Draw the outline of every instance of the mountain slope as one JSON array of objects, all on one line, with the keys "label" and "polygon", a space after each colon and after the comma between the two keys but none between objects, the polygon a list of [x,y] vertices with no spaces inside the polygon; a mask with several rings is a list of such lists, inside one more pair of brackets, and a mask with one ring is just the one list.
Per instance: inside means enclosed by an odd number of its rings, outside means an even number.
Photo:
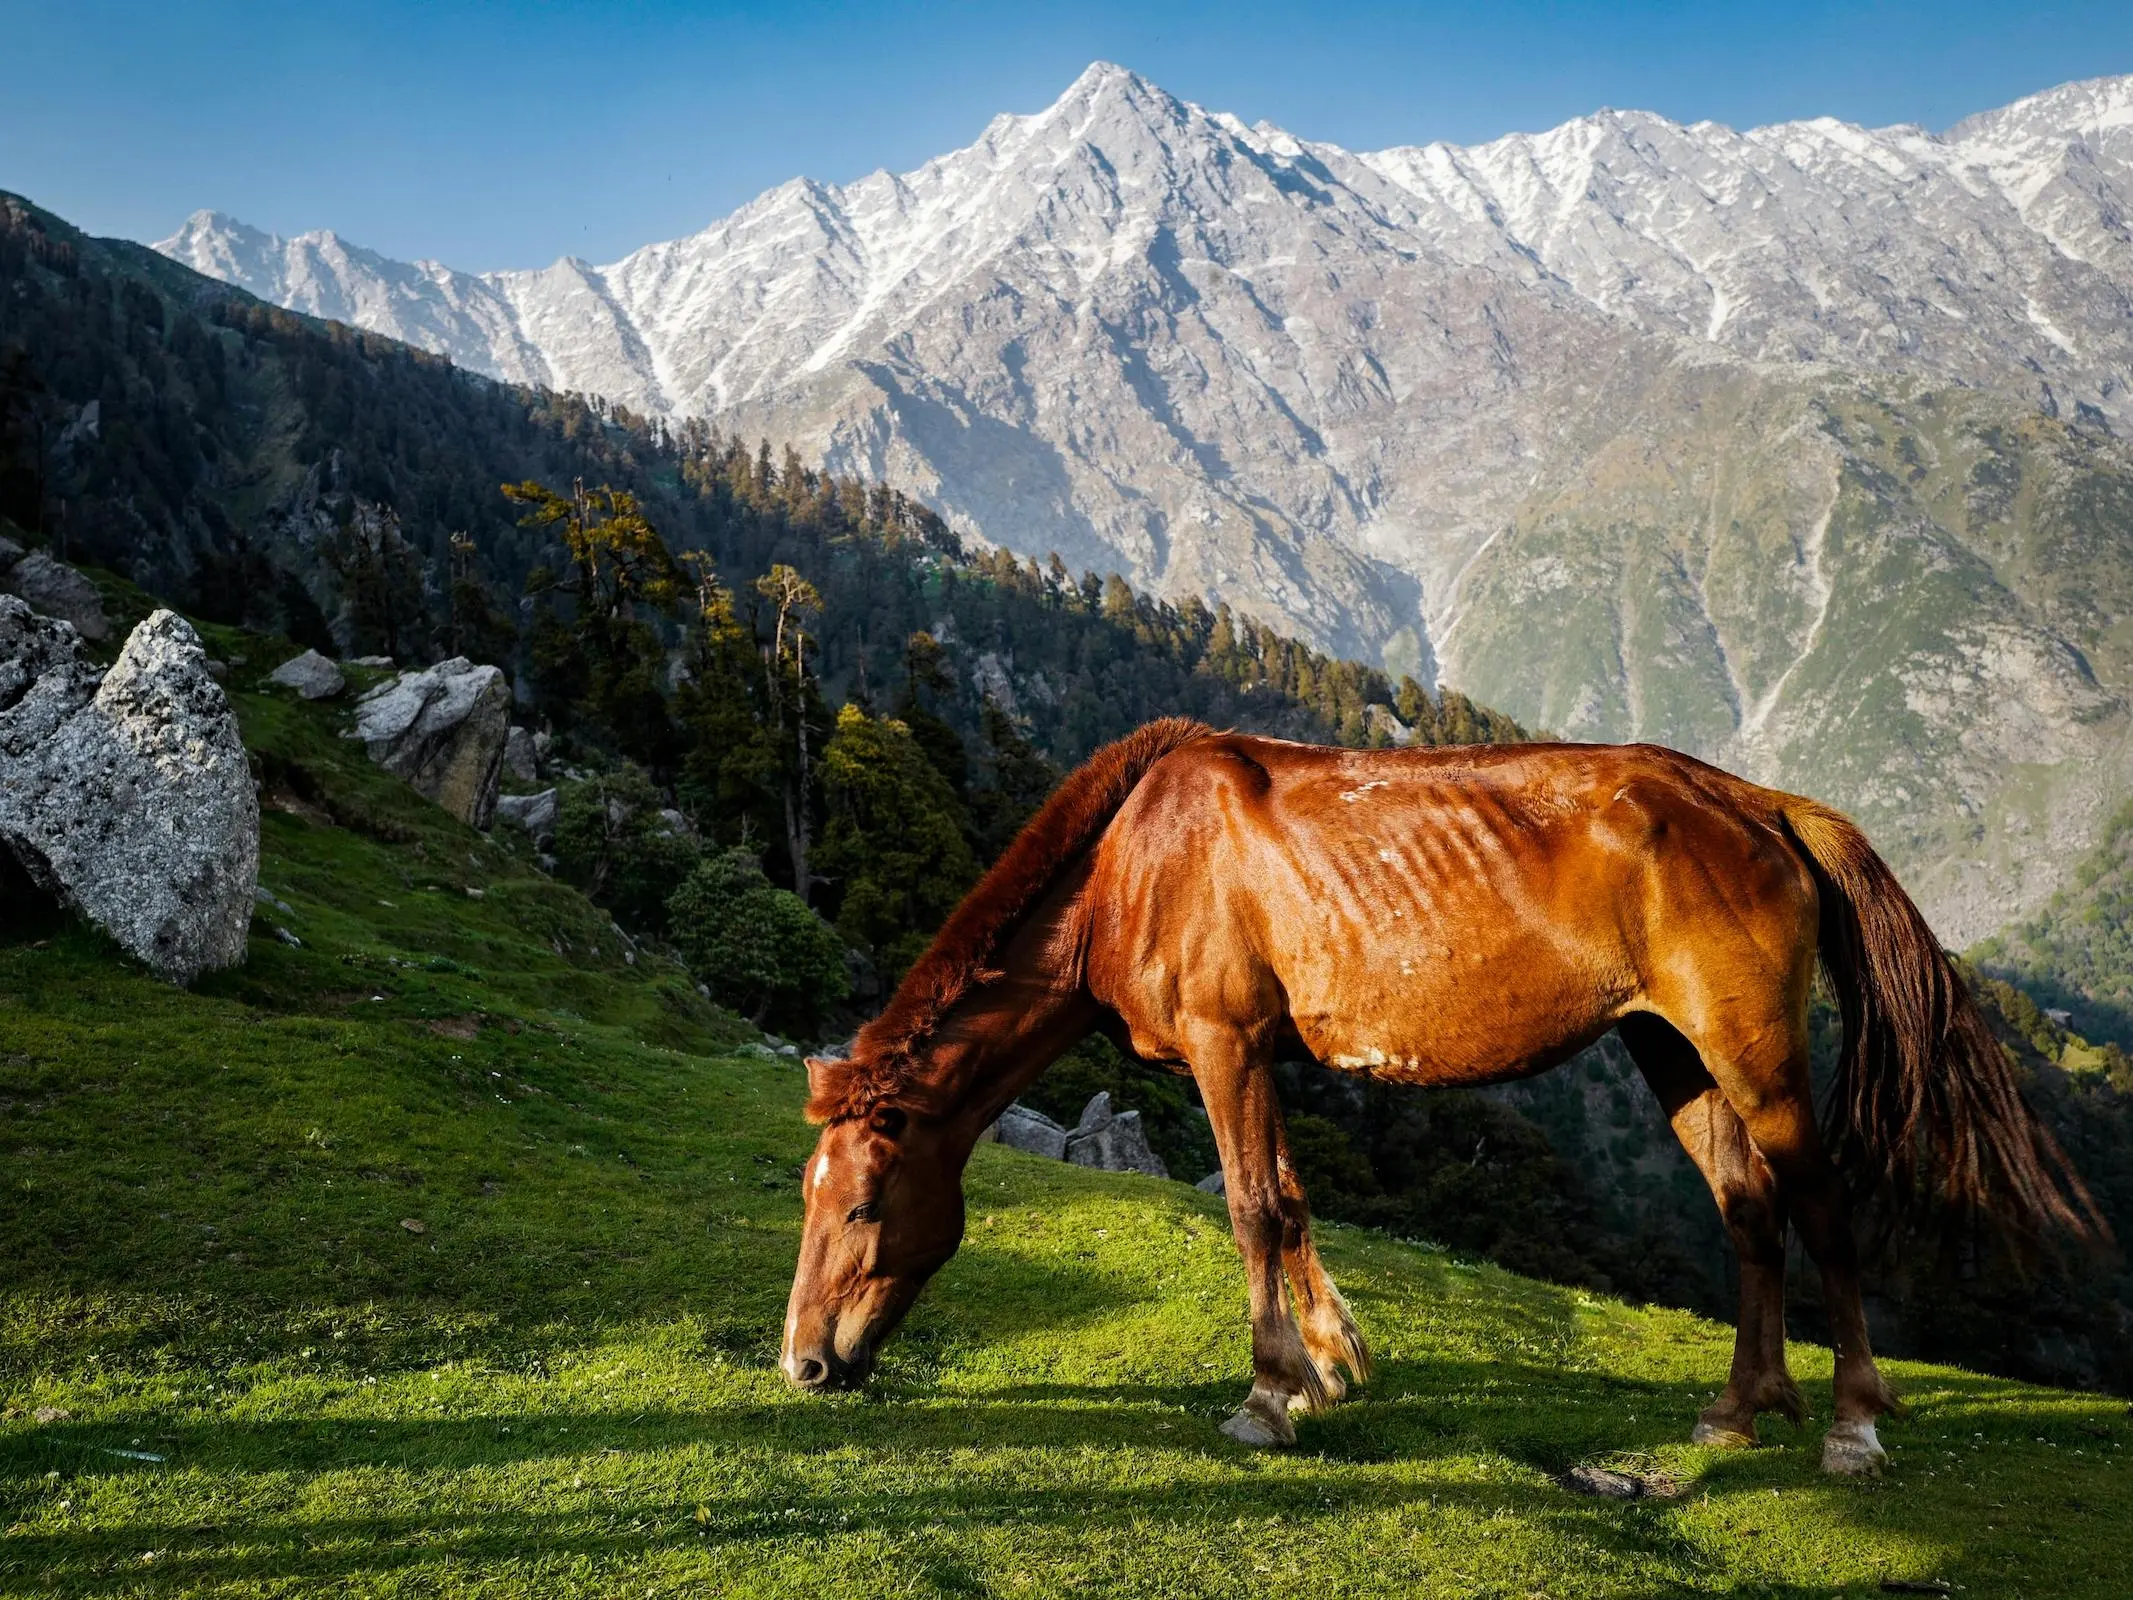
[{"label": "mountain slope", "polygon": [[[2117,1595],[2132,1552],[2121,1402],[1889,1362],[1912,1410],[1885,1427],[1893,1477],[1878,1486],[1822,1478],[1810,1429],[1769,1428],[1774,1449],[1734,1453],[1684,1444],[1694,1412],[1724,1380],[1731,1331],[1672,1310],[1635,1309],[1354,1229],[1325,1228],[1324,1248],[1379,1356],[1374,1382],[1275,1458],[1234,1447],[1216,1427],[1249,1378],[1243,1287],[1219,1201],[1179,1184],[1095,1172],[987,1146],[972,1162],[969,1239],[899,1333],[866,1397],[799,1397],[773,1365],[801,1206],[795,1173],[810,1144],[801,1074],[744,1046],[663,963],[625,965],[594,908],[374,771],[332,738],[334,713],[255,688],[258,661],[236,687],[247,737],[269,770],[316,745],[356,830],[268,807],[261,869],[301,947],[256,922],[248,966],[185,993],[132,971],[86,930],[0,931],[0,1134],[11,1153],[0,1234],[0,1589],[31,1594],[732,1595],[1089,1592],[1142,1595],[1825,1593],[1903,1582],[2076,1597]],[[1664,1492],[1628,1506],[1569,1494],[1559,1476],[1581,1462],[1629,1468]],[[1792,1363],[1826,1421],[1828,1353],[1795,1345]]]},{"label": "mountain slope", "polygon": [[[1044,573],[995,552],[966,553],[928,512],[880,488],[777,465],[699,427],[674,431],[579,400],[495,384],[400,343],[267,307],[136,245],[90,239],[49,214],[0,191],[0,513],[72,558],[106,566],[151,591],[218,619],[278,630],[345,655],[383,649],[423,658],[466,652],[525,668],[530,644],[509,616],[535,568],[568,560],[549,534],[522,527],[501,482],[607,483],[634,493],[673,550],[706,552],[727,584],[741,590],[778,562],[801,568],[822,597],[813,658],[833,699],[892,694],[912,634],[933,633],[949,680],[935,700],[961,731],[977,738],[988,697],[1009,708],[1042,752],[1063,765],[1154,717],[1181,714],[1298,738],[1362,743],[1387,725],[1396,689],[1377,669],[1329,660],[1263,628],[1231,624],[1196,601],[1174,609],[1081,575]],[[409,553],[402,640],[393,645],[360,617],[344,567],[349,523],[363,503],[392,506]],[[1515,724],[1456,698],[1426,709],[1449,728],[1423,728],[1421,703],[1402,702],[1425,740],[1517,737]],[[462,618],[462,578],[487,581],[486,620]]]},{"label": "mountain slope", "polygon": [[284,242],[203,213],[160,249],[276,300],[408,337],[482,369],[794,441],[834,467],[894,482],[1011,550],[1124,572],[1156,592],[1220,597],[1335,650],[1451,681],[1532,724],[1582,737],[1662,739],[1858,810],[1921,890],[1944,936],[1964,943],[2039,905],[2133,783],[2133,637],[2122,628],[2118,576],[2133,558],[2133,456],[2108,432],[2133,420],[2133,78],[2064,86],[1936,135],[1818,121],[1741,132],[1616,111],[1466,149],[1441,145],[1356,154],[1187,104],[1119,68],[1095,66],[1041,114],[997,119],[974,144],[908,174],[781,186],[704,231],[610,263],[478,276],[384,262],[322,234]]}]

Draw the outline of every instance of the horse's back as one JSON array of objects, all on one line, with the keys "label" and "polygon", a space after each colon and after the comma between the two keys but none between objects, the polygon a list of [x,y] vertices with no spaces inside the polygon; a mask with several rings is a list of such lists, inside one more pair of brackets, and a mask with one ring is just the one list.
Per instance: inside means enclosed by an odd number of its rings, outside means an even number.
[{"label": "horse's back", "polygon": [[1673,752],[1650,746],[1534,745],[1350,752],[1241,735],[1214,735],[1175,752],[1149,772],[1102,841],[1089,890],[1103,901],[1090,974],[1148,1054],[1173,1054],[1182,1022],[1225,1016],[1256,1027],[1277,1010],[1323,1062],[1427,1083],[1487,1080],[1538,1070],[1582,1047],[1630,1010],[1685,1011],[1708,1004],[1713,984],[1743,992],[1789,988],[1813,950],[1814,886],[1781,830],[1776,795]]}]

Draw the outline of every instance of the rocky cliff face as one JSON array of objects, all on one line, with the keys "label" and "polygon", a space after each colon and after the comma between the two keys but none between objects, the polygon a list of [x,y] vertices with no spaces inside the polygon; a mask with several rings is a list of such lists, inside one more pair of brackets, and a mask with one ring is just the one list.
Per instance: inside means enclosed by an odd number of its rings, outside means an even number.
[{"label": "rocky cliff face", "polygon": [[2133,642],[2120,625],[2133,461],[2109,433],[2133,419],[2133,78],[2065,86],[1938,134],[1816,121],[1741,132],[1616,111],[1469,149],[1440,145],[1357,154],[1184,104],[1122,69],[1096,66],[1041,114],[997,119],[973,145],[908,174],[782,186],[703,232],[614,262],[477,276],[385,261],[322,233],[284,242],[205,212],[160,249],[272,300],[407,338],[481,370],[792,440],[834,466],[916,489],[969,532],[1170,591],[1215,594],[1340,650],[1450,681],[1525,720],[1584,737],[1657,737],[1854,807],[1918,882],[1946,935],[1968,939],[2035,903],[2128,781]]}]

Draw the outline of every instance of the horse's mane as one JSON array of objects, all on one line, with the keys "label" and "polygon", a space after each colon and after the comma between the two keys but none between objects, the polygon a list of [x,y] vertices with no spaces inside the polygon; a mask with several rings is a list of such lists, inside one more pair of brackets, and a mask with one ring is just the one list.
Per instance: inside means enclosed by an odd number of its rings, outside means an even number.
[{"label": "horse's mane", "polygon": [[996,975],[990,965],[1022,919],[1101,834],[1147,771],[1168,754],[1213,730],[1189,718],[1157,720],[1098,750],[1061,783],[954,911],[903,980],[886,1008],[859,1032],[850,1060],[816,1065],[807,1116],[819,1123],[859,1114],[906,1087],[919,1052],[951,1010],[976,988]]}]

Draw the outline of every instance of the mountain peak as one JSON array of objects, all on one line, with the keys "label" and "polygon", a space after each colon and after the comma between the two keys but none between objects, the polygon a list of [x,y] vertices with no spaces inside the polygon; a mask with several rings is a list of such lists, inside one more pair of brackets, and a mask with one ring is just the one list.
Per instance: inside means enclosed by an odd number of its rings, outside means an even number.
[{"label": "mountain peak", "polygon": [[1147,89],[1152,86],[1139,75],[1121,65],[1103,60],[1095,60],[1078,75],[1060,98],[1065,99],[1090,94],[1114,87]]}]

